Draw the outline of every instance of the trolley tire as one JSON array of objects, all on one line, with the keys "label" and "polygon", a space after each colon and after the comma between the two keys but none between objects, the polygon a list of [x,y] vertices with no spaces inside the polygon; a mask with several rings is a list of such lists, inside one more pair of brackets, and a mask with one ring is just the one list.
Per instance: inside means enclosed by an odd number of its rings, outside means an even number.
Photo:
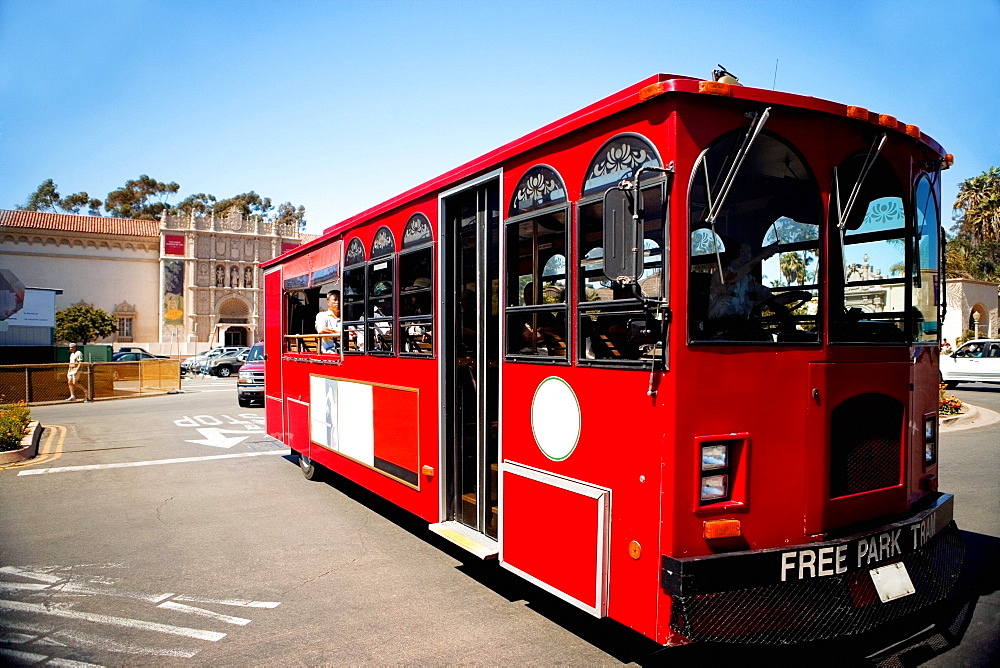
[{"label": "trolley tire", "polygon": [[299,453],[299,463],[300,469],[307,480],[317,481],[322,479],[322,467],[307,457]]},{"label": "trolley tire", "polygon": [[946,389],[952,389],[956,387],[959,383],[959,381],[944,381],[944,386],[945,384]]},{"label": "trolley tire", "polygon": [[222,366],[218,368],[217,373],[218,376],[223,378],[228,377],[232,374],[232,369],[227,366]]}]

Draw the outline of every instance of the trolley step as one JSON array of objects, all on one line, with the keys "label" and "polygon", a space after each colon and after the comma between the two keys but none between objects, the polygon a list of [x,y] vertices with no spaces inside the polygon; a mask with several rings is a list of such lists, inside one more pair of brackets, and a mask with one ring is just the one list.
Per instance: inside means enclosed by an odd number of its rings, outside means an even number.
[{"label": "trolley step", "polygon": [[455,521],[449,521],[429,525],[430,530],[471,553],[483,560],[496,558],[499,552],[499,544],[485,535]]}]

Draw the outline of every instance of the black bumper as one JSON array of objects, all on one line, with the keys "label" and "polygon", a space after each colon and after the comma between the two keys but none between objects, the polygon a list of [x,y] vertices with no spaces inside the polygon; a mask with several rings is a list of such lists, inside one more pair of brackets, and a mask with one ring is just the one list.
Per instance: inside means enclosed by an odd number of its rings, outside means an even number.
[{"label": "black bumper", "polygon": [[[810,641],[862,633],[946,599],[961,573],[965,545],[953,520],[953,496],[940,494],[929,506],[903,520],[865,533],[829,541],[779,548],[686,558],[662,557],[662,587],[672,598],[671,629],[693,641],[769,643],[789,643]],[[913,586],[913,593],[883,601],[870,574],[871,569],[902,562]]]}]

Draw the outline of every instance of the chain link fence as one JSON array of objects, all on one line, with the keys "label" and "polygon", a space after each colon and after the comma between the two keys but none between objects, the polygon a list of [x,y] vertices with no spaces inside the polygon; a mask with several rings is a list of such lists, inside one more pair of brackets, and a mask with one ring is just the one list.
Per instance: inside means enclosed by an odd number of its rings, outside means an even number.
[{"label": "chain link fence", "polygon": [[181,385],[179,360],[160,359],[132,362],[112,362],[82,363],[76,378],[77,383],[71,392],[68,380],[68,363],[0,366],[0,404],[22,401],[29,404],[62,401],[67,400],[73,393],[78,400],[98,400],[160,394],[179,389]]}]

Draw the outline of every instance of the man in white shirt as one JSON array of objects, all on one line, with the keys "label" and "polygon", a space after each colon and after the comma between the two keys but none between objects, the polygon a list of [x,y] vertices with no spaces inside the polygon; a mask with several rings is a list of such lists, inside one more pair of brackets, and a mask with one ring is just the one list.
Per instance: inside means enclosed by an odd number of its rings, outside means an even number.
[{"label": "man in white shirt", "polygon": [[86,388],[82,386],[79,382],[80,373],[83,359],[82,352],[78,350],[75,343],[70,343],[69,348],[70,354],[67,375],[68,388],[71,395],[65,401],[76,401],[75,391],[76,387],[82,387],[84,397],[86,397]]},{"label": "man in white shirt", "polygon": [[320,352],[333,354],[338,352],[341,333],[340,300],[340,296],[338,292],[332,290],[326,294],[327,304],[327,309],[318,313],[315,322],[316,333],[323,336],[320,340]]}]

